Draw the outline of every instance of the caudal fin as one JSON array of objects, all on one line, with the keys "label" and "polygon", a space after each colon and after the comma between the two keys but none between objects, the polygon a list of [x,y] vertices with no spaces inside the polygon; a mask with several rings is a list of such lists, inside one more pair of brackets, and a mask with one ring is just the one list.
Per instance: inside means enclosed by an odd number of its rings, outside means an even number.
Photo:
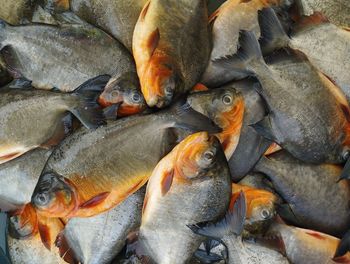
[{"label": "caudal fin", "polygon": [[258,12],[258,19],[260,27],[261,35],[260,42],[261,48],[264,54],[268,54],[277,49],[283,48],[288,46],[290,39],[284,30],[275,12],[272,8],[264,8]]},{"label": "caudal fin", "polygon": [[97,102],[97,99],[101,92],[102,92],[110,77],[109,75],[101,75],[87,81],[77,88],[73,93],[74,95],[79,96],[79,105],[72,109],[71,110],[72,114],[75,115],[84,126],[90,129],[94,129],[105,123],[105,120],[102,109]]},{"label": "caudal fin", "polygon": [[242,233],[244,225],[246,213],[246,203],[244,193],[240,192],[239,196],[234,204],[233,209],[228,211],[225,216],[222,220],[216,223],[207,223],[209,222],[194,224],[196,225],[187,225],[194,233],[207,237],[214,239],[220,240],[222,237],[230,235],[239,235]]},{"label": "caudal fin", "polygon": [[166,115],[171,118],[169,119],[172,123],[168,126],[176,127],[193,132],[207,131],[209,133],[217,133],[221,132],[221,128],[217,125],[209,118],[202,114],[194,110],[187,102],[184,98],[182,98],[174,104],[168,109],[162,113]]}]

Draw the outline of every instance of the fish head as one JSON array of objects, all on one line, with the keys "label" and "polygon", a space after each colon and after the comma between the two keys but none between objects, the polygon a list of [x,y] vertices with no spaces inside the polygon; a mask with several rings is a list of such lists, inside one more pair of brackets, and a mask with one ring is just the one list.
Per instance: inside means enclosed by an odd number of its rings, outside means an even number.
[{"label": "fish head", "polygon": [[31,202],[37,211],[44,216],[49,217],[65,217],[69,215],[78,205],[77,192],[72,184],[66,179],[60,176],[53,172],[45,172],[40,178],[32,196]]},{"label": "fish head", "polygon": [[220,158],[225,158],[219,141],[214,135],[210,135],[206,132],[199,132],[189,136],[178,145],[178,149],[176,157],[175,166],[175,170],[178,176],[186,180],[196,179],[204,175],[208,176],[213,175],[208,171],[211,171],[215,166]]},{"label": "fish head", "polygon": [[118,116],[126,116],[138,113],[143,111],[146,107],[146,102],[140,89],[139,83],[131,78],[112,78],[107,84],[102,93],[99,97],[98,101],[103,107],[107,107],[113,104],[119,104],[118,111]]},{"label": "fish head", "polygon": [[169,62],[166,58],[160,58],[157,56],[152,56],[158,59],[152,59],[141,79],[141,88],[147,104],[148,106],[153,107],[155,106],[159,108],[165,107],[171,103],[177,91],[180,90],[183,85],[182,80],[177,73],[173,64]]}]

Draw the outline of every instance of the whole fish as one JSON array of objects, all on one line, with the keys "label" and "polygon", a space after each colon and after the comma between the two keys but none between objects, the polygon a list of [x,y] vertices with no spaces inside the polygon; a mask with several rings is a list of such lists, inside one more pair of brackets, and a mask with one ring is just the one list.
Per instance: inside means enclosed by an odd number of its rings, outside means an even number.
[{"label": "whole fish", "polygon": [[333,258],[337,247],[340,241],[338,238],[322,233],[316,231],[289,226],[281,223],[274,223],[271,227],[264,239],[266,244],[271,245],[277,249],[289,259],[291,263],[306,264],[320,264],[343,263],[350,263],[350,255],[348,252],[345,256],[338,258]]},{"label": "whole fish", "polygon": [[346,0],[340,0],[336,1],[330,0],[295,0],[300,14],[305,16],[309,16],[315,14],[313,13],[319,12],[323,14],[334,24],[338,26],[345,27],[350,27],[350,2]]},{"label": "whole fish", "polygon": [[155,262],[160,264],[167,263],[187,263],[204,239],[193,233],[186,225],[193,223],[205,221],[214,221],[225,213],[229,203],[231,191],[231,185],[229,171],[224,153],[219,142],[215,136],[210,136],[205,132],[200,132],[189,136],[180,143],[165,157],[160,161],[151,176],[148,184],[143,208],[142,221],[139,233],[139,240],[143,248]]},{"label": "whole fish", "polygon": [[209,18],[209,22],[212,26],[212,49],[209,62],[200,82],[210,87],[217,87],[227,83],[235,79],[242,79],[245,75],[238,74],[233,71],[226,70],[223,64],[219,63],[220,59],[234,55],[238,50],[238,41],[240,29],[254,32],[259,39],[260,35],[260,30],[258,20],[258,10],[271,5],[275,5],[279,4],[280,0],[253,0],[249,1],[235,0],[228,0],[221,5]]},{"label": "whole fish", "polygon": [[34,9],[34,1],[28,0],[19,0],[15,1],[9,0],[0,0],[0,7],[1,5],[0,14],[0,19],[4,20],[9,23],[13,25],[16,25],[31,21],[31,19]]},{"label": "whole fish", "polygon": [[[309,17],[306,17],[299,22],[289,38],[281,27],[274,11],[270,9],[266,9],[261,12],[259,19],[262,30],[262,49],[270,51],[276,48],[288,46],[293,49],[301,51],[307,56],[311,63],[315,66],[341,88],[350,103],[350,77],[348,73],[350,70],[350,66],[348,62],[350,59],[350,34],[349,30],[340,28],[328,22],[321,14],[317,13]],[[338,0],[337,5],[340,4]],[[348,5],[350,9],[350,4]]]},{"label": "whole fish", "polygon": [[[245,220],[246,210],[246,203],[244,194],[240,193],[238,196],[232,209],[229,210],[224,218],[218,222],[214,223],[208,222],[204,222],[189,226],[190,229],[196,234],[220,241],[225,246],[226,256],[225,263],[232,264],[241,264],[272,263],[276,264],[283,263],[289,263],[289,261],[282,255],[278,252],[262,246],[254,244],[242,239],[241,234]],[[211,252],[209,255],[213,256]]]},{"label": "whole fish", "polygon": [[109,211],[93,217],[85,218],[73,218],[69,220],[64,229],[59,235],[55,243],[59,248],[60,254],[68,263],[70,259],[75,259],[76,263],[93,264],[99,264],[110,263],[116,255],[120,252],[124,245],[128,234],[136,229],[140,226],[141,220],[142,203],[144,198],[145,188],[143,188],[131,195],[124,201]]},{"label": "whole fish", "polygon": [[127,74],[119,78],[111,78],[104,89],[100,96],[98,101],[100,105],[106,107],[110,106],[114,104],[118,104],[117,115],[119,117],[126,116],[134,114],[141,112],[146,109],[146,103],[140,88],[138,80],[134,78],[134,74],[133,73],[129,75]]},{"label": "whole fish", "polygon": [[114,1],[104,0],[70,0],[71,10],[81,18],[105,31],[110,34],[118,40],[130,51],[132,50],[132,38],[135,26],[142,9],[148,0],[118,0]]},{"label": "whole fish", "polygon": [[305,163],[296,159],[285,151],[281,151],[271,155],[267,158],[262,158],[256,166],[255,170],[264,174],[271,180],[276,191],[289,205],[280,209],[279,214],[288,221],[296,225],[306,228],[314,229],[328,234],[339,235],[346,231],[350,226],[350,213],[348,203],[350,196],[350,191],[348,181],[336,182],[342,171],[342,167],[330,164],[324,164],[318,165]]},{"label": "whole fish", "polygon": [[150,107],[154,106],[161,107],[170,104],[174,97],[191,89],[199,81],[200,77],[206,66],[209,55],[209,47],[210,43],[207,25],[208,18],[207,11],[207,3],[203,0],[151,0],[146,3],[143,9],[136,25],[133,37],[133,52],[143,94],[147,103]]},{"label": "whole fish", "polygon": [[23,205],[29,203],[34,189],[41,172],[45,165],[48,158],[52,151],[53,150],[40,149],[36,149],[29,152],[24,155],[13,160],[0,165],[0,185],[4,187],[0,189],[0,210],[3,211],[8,211],[4,208],[2,208],[1,203],[6,201],[14,205]]},{"label": "whole fish", "polygon": [[241,35],[240,42],[242,47],[239,54],[230,61],[233,68],[238,65],[244,70],[257,77],[262,86],[254,86],[266,102],[269,113],[264,119],[253,125],[254,129],[263,136],[277,143],[297,158],[306,162],[317,163],[341,163],[347,160],[349,147],[349,106],[343,96],[341,101],[333,91],[337,89],[333,84],[323,78],[321,73],[314,68],[302,54],[282,51],[271,58],[268,66],[263,59],[259,45],[253,33],[244,31]]},{"label": "whole fish", "polygon": [[259,234],[263,233],[270,224],[276,214],[276,207],[277,197],[272,193],[268,191],[262,189],[258,189],[243,185],[236,184],[232,183],[232,195],[230,204],[231,211],[236,201],[239,196],[240,192],[244,193],[246,204],[246,217],[244,225],[244,230],[252,234]]},{"label": "whole fish", "polygon": [[15,78],[25,78],[31,81],[33,86],[37,88],[46,89],[57,88],[62,91],[71,91],[86,80],[102,74],[107,74],[117,77],[134,72],[134,78],[137,78],[135,66],[131,57],[127,50],[117,41],[102,31],[89,25],[71,24],[67,24],[59,26],[39,24],[34,24],[22,26],[10,26],[1,21],[0,26],[0,49],[9,70]]},{"label": "whole fish", "polygon": [[47,217],[87,217],[95,215],[114,207],[145,184],[159,160],[170,151],[176,141],[170,128],[182,128],[192,131],[200,131],[207,130],[211,132],[218,132],[217,127],[206,117],[190,108],[188,104],[180,101],[170,108],[154,114],[134,116],[110,123],[95,130],[81,129],[65,139],[52,153],[39,179],[32,197],[32,202],[39,213]]},{"label": "whole fish", "polygon": [[8,245],[11,262],[14,264],[39,264],[37,263],[44,264],[67,264],[62,258],[61,260],[59,253],[57,249],[53,249],[50,251],[45,248],[41,242],[39,234],[36,235],[27,239],[15,239],[8,235]]},{"label": "whole fish", "polygon": [[96,96],[102,89],[108,80],[110,76],[99,76],[84,83],[72,93],[63,93],[33,89],[0,89],[0,164],[13,159],[23,154],[28,151],[41,146],[49,146],[57,144],[70,130],[70,115],[73,114],[88,128],[95,128],[103,123],[103,117],[101,112],[97,107]]}]

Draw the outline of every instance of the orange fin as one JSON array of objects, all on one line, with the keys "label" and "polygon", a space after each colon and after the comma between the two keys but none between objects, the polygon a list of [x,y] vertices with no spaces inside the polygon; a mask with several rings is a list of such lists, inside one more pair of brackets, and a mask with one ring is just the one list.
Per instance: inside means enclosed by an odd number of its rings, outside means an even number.
[{"label": "orange fin", "polygon": [[161,186],[161,192],[163,196],[170,190],[173,180],[174,174],[174,170],[172,169],[169,171],[164,172],[163,177],[162,175]]},{"label": "orange fin", "polygon": [[204,91],[208,91],[209,90],[204,84],[198,83],[192,88],[192,92]]},{"label": "orange fin", "polygon": [[110,193],[111,192],[103,192],[93,197],[79,206],[79,208],[91,208],[101,203],[107,198]]},{"label": "orange fin", "polygon": [[150,35],[147,42],[147,48],[149,49],[151,56],[152,56],[157,47],[159,43],[160,37],[160,33],[158,28],[154,30]]},{"label": "orange fin", "polygon": [[298,22],[297,25],[297,29],[301,29],[303,28],[321,24],[325,23],[329,23],[329,21],[323,14],[319,12],[315,12],[313,15],[307,16],[302,16]]},{"label": "orange fin", "polygon": [[150,2],[149,0],[147,4],[146,2],[146,4],[141,12],[140,17],[140,21],[144,21],[146,15],[150,4]]},{"label": "orange fin", "polygon": [[62,230],[57,236],[57,237],[55,241],[55,246],[59,249],[59,253],[61,258],[68,263],[73,264],[78,264],[79,262],[74,252],[69,245],[64,235],[64,233]]},{"label": "orange fin", "polygon": [[9,228],[9,232],[12,237],[19,239],[30,237],[38,233],[38,229],[37,214],[30,202],[23,207],[22,208],[15,211],[10,214]]},{"label": "orange fin", "polygon": [[49,250],[51,250],[51,246],[55,241],[58,234],[63,230],[64,226],[62,222],[61,222],[59,218],[48,218],[41,215],[38,215],[38,228],[42,243],[43,243],[45,247]]}]

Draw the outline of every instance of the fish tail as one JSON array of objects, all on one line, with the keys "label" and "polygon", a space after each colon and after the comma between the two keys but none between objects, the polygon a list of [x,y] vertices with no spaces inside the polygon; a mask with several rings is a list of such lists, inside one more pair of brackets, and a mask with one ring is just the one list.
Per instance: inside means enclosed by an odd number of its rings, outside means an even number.
[{"label": "fish tail", "polygon": [[195,132],[206,131],[209,133],[217,133],[221,132],[221,128],[218,127],[211,119],[204,115],[194,110],[188,103],[185,98],[182,98],[174,104],[168,109],[163,112],[165,114],[169,116],[171,123],[169,123],[169,127],[177,127],[188,131]]},{"label": "fish tail", "polygon": [[224,218],[220,221],[216,223],[200,223],[193,225],[188,225],[189,228],[196,234],[204,236],[212,239],[221,240],[224,236],[239,235],[243,232],[246,213],[246,202],[244,193],[241,191],[237,199],[236,200],[232,210],[228,210]]},{"label": "fish tail", "polygon": [[69,111],[74,115],[75,115],[84,126],[90,129],[94,129],[105,123],[105,119],[102,108],[98,104],[97,100],[99,96],[103,90],[108,81],[110,77],[109,75],[101,75],[87,81],[78,87],[72,94],[79,97],[78,104]]},{"label": "fish tail", "polygon": [[275,12],[272,8],[264,8],[258,12],[258,18],[260,27],[261,35],[260,42],[261,48],[264,54],[269,53],[277,49],[288,47],[290,39],[284,30]]}]

